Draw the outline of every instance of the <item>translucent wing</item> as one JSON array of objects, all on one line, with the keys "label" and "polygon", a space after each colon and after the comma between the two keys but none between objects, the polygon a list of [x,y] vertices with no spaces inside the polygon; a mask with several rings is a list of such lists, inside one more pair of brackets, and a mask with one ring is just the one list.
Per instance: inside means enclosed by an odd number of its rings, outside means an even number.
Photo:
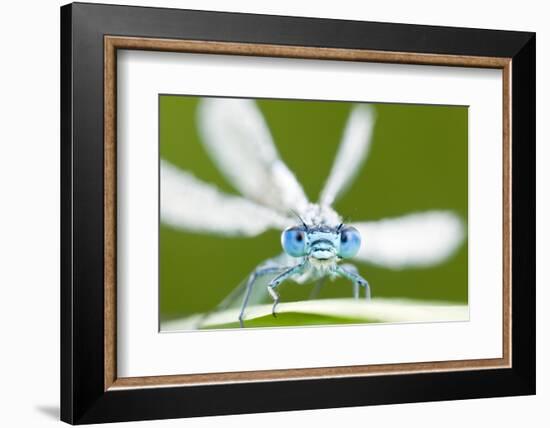
[{"label": "translucent wing", "polygon": [[465,236],[464,226],[460,218],[454,213],[447,211],[428,211],[377,221],[352,224],[360,231],[362,238],[362,246],[355,259],[391,268],[398,269],[409,267],[423,267],[439,263],[445,260],[455,252],[463,241]]},{"label": "translucent wing", "polygon": [[[247,303],[247,307],[251,307],[256,305],[270,302],[272,299],[267,290],[267,285],[269,284],[270,280],[277,276],[277,273],[273,273],[257,279],[251,289]],[[214,313],[230,309],[241,309],[247,288],[248,277],[247,277],[209,313]]]},{"label": "translucent wing", "polygon": [[202,141],[212,159],[217,165],[219,169],[241,194],[258,203],[286,213],[290,210],[300,211],[308,202],[305,193],[293,174],[280,158],[262,115],[252,100],[242,99],[204,98],[199,105],[198,114],[198,123]]},{"label": "translucent wing", "polygon": [[176,228],[197,232],[233,236],[252,236],[257,235],[270,228],[282,229],[293,222],[273,210],[252,202],[242,197],[225,194],[213,186],[198,179],[188,172],[183,171],[166,161],[161,161],[160,168],[161,197],[160,208],[162,222]]},{"label": "translucent wing", "polygon": [[[257,305],[272,302],[272,299],[267,290],[267,286],[271,280],[283,271],[297,262],[293,260],[285,253],[265,261],[253,271],[257,274],[252,284],[248,295],[246,309],[251,308]],[[208,312],[199,318],[195,328],[200,328],[210,318],[229,309],[241,309],[248,287],[252,272],[212,310]],[[261,275],[257,273],[266,268],[268,269],[272,268],[274,271]],[[237,320],[238,311],[229,322],[233,322]],[[245,309],[245,316],[247,312]]]},{"label": "translucent wing", "polygon": [[321,205],[330,206],[351,184],[365,160],[369,152],[371,136],[375,121],[375,114],[371,107],[364,105],[359,105],[354,107],[347,122],[339,149],[330,174],[321,193],[319,201]]}]

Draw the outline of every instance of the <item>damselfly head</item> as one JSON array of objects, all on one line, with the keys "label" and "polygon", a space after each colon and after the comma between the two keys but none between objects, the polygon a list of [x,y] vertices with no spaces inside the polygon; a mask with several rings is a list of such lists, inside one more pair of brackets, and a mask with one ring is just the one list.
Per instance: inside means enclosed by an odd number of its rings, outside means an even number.
[{"label": "damselfly head", "polygon": [[293,257],[307,257],[319,260],[329,260],[337,258],[347,259],[356,255],[359,250],[361,243],[361,237],[359,232],[356,228],[342,224],[337,226],[317,225],[309,225],[304,222],[301,225],[293,226],[284,230],[281,236],[282,247],[287,254]]}]

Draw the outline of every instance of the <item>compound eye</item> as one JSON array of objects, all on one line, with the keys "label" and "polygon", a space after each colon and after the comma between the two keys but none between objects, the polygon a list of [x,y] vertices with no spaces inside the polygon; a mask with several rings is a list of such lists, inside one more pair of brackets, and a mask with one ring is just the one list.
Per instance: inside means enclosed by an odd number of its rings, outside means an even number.
[{"label": "compound eye", "polygon": [[351,226],[346,226],[341,229],[340,234],[340,249],[338,255],[342,258],[351,258],[355,256],[359,250],[361,245],[361,236],[359,231],[355,227]]},{"label": "compound eye", "polygon": [[282,232],[281,239],[282,247],[287,254],[293,257],[300,257],[306,255],[306,238],[304,229],[300,227],[289,227]]}]

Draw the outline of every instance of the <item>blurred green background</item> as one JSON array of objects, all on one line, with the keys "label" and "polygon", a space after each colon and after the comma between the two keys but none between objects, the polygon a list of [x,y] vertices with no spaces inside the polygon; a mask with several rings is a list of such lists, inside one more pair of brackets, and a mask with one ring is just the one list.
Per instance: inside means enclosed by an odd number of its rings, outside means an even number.
[{"label": "blurred green background", "polygon": [[[348,221],[374,220],[424,210],[441,209],[455,210],[467,222],[467,107],[390,104],[374,104],[377,115],[370,155],[353,184],[333,208]],[[270,231],[253,238],[226,238],[180,231],[160,224],[160,322],[210,310],[232,291],[260,262],[281,252],[280,231]],[[299,180],[311,201],[315,202],[329,173],[352,104],[344,102],[281,100],[256,100],[267,122],[280,155]],[[458,253],[446,262],[434,267],[395,271],[357,263],[360,272],[371,284],[373,297],[400,297],[427,300],[467,303],[467,245],[466,241]],[[225,180],[201,144],[195,122],[198,97],[160,95],[160,156],[204,181],[214,184],[227,193],[238,194]],[[307,299],[312,286],[288,282],[280,286],[281,302]],[[326,283],[318,298],[351,297],[351,285],[343,279]]]}]

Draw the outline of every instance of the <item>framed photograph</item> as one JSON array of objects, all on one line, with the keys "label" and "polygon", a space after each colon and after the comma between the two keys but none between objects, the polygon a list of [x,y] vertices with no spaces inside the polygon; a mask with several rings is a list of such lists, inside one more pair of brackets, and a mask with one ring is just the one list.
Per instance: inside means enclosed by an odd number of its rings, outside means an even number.
[{"label": "framed photograph", "polygon": [[531,33],[75,3],[61,7],[61,223],[61,419],[75,424],[535,394],[535,34]]}]

